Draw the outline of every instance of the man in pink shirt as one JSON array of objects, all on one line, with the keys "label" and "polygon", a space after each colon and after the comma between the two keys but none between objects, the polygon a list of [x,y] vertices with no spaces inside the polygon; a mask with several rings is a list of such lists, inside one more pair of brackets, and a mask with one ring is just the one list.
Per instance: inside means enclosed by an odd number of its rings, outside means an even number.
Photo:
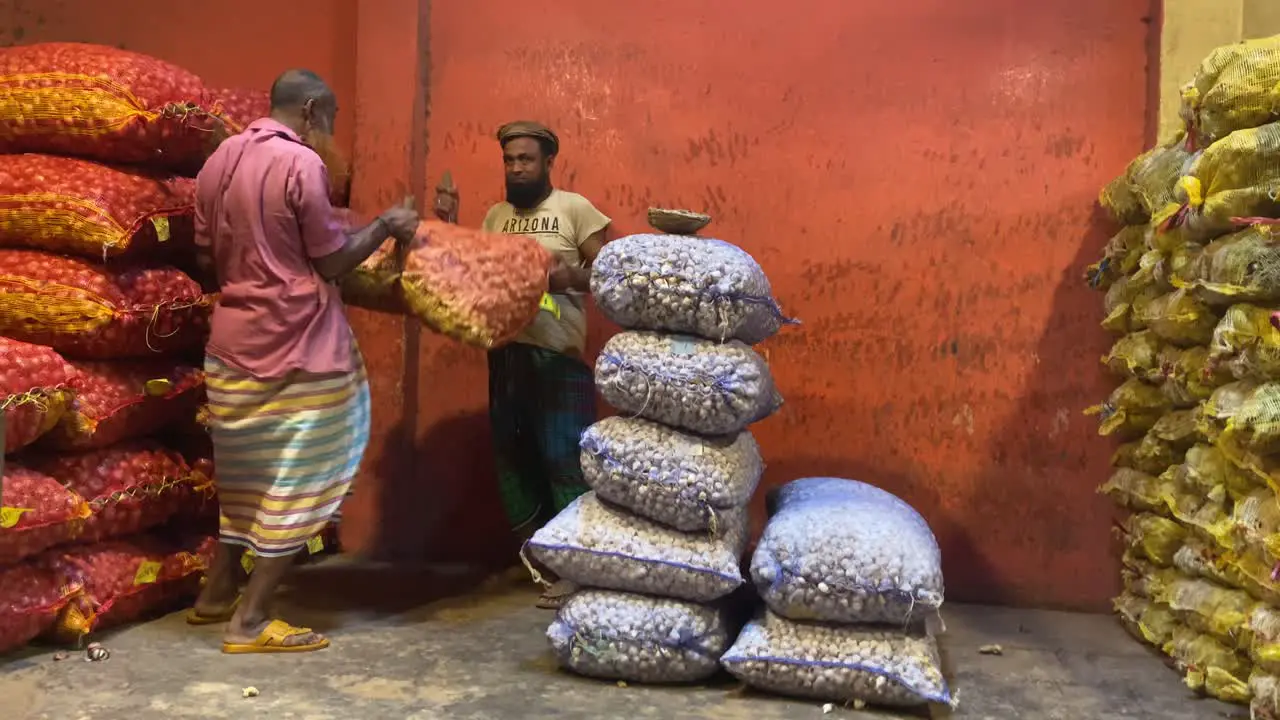
[{"label": "man in pink shirt", "polygon": [[[364,368],[335,283],[391,237],[404,244],[413,238],[419,216],[406,206],[390,209],[355,233],[343,230],[330,205],[329,179],[321,153],[330,149],[337,106],[333,93],[315,73],[293,69],[276,80],[271,92],[271,117],[256,120],[241,134],[223,141],[197,177],[196,224],[203,266],[214,271],[221,292],[213,314],[205,365],[220,515],[220,543],[206,586],[187,620],[193,624],[227,623],[222,650],[227,653],[296,652],[327,648],[328,640],[308,629],[294,627],[271,616],[268,605],[293,556],[324,528],[345,497],[368,443],[370,403]],[[247,549],[255,555],[255,566],[243,596],[238,599],[241,557]]]}]

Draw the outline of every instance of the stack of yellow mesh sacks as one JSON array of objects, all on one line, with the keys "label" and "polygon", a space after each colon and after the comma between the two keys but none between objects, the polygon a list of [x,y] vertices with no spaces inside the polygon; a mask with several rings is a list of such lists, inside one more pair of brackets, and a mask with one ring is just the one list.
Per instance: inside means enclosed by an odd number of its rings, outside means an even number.
[{"label": "stack of yellow mesh sacks", "polygon": [[1091,268],[1090,282],[1106,292],[1104,327],[1120,336],[1103,363],[1124,382],[1093,412],[1101,416],[1101,433],[1124,441],[1113,457],[1114,473],[1102,490],[1133,513],[1123,524],[1125,590],[1114,604],[1123,622],[1136,636],[1171,656],[1191,687],[1230,702],[1253,704],[1254,718],[1280,718],[1276,688],[1280,671],[1280,415],[1280,210],[1280,128],[1271,108],[1280,108],[1280,36],[1218,49],[1205,61],[1184,94],[1185,133],[1139,157],[1101,193],[1101,204],[1126,226],[1109,242],[1103,260]]}]

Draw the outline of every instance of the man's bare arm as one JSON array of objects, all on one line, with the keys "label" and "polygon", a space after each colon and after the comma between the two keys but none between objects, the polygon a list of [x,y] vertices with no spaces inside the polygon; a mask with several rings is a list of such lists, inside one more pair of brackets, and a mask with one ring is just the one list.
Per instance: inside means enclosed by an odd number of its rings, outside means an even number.
[{"label": "man's bare arm", "polygon": [[554,292],[576,291],[577,292],[590,292],[590,279],[592,266],[604,244],[605,230],[603,229],[588,237],[579,248],[583,259],[582,267],[572,267],[562,263],[553,270],[550,277],[550,289]]},{"label": "man's bare arm", "polygon": [[379,217],[365,227],[353,232],[348,232],[346,242],[340,250],[311,260],[313,267],[326,280],[332,281],[352,271],[358,266],[391,237],[391,230],[386,221]]}]

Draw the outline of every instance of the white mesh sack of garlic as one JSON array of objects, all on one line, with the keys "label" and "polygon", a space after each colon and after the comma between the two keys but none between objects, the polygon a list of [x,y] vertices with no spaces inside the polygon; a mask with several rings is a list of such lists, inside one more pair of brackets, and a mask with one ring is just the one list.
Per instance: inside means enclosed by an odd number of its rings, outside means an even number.
[{"label": "white mesh sack of garlic", "polygon": [[632,331],[616,334],[607,342],[597,359],[595,370],[596,385],[607,402],[624,413],[649,419],[696,433],[715,435],[733,434],[779,410],[784,402],[775,387],[767,362],[747,345],[737,341],[721,343],[691,337],[643,331]]},{"label": "white mesh sack of garlic", "polygon": [[942,605],[944,589],[940,549],[927,523],[910,505],[890,493],[862,482],[835,478],[801,478],[782,487],[774,494],[770,517],[751,561],[752,581],[771,611],[794,620],[815,620],[839,623],[883,623],[900,625],[923,620]]},{"label": "white mesh sack of garlic", "polygon": [[757,444],[748,430],[725,436],[698,436],[640,418],[609,417],[589,427],[580,439],[582,469],[586,482],[600,498],[647,518],[679,530],[691,532],[714,529],[720,513],[747,505],[765,468]]},{"label": "white mesh sack of garlic", "polygon": [[747,542],[747,516],[745,510],[727,511],[720,517],[718,534],[681,532],[606,505],[591,491],[577,499],[536,533],[527,544],[535,559],[561,578],[581,586],[632,592],[707,603],[728,595],[744,583],[739,565]]},{"label": "white mesh sack of garlic", "polygon": [[694,682],[708,678],[719,670],[719,659],[733,639],[728,614],[723,607],[614,591],[587,589],[574,593],[563,604],[546,633],[559,664],[564,668],[588,677],[646,683]]},{"label": "white mesh sack of garlic", "polygon": [[606,317],[622,327],[691,334],[718,341],[733,339],[754,345],[777,333],[782,326],[796,321],[786,318],[771,293],[770,283],[758,263],[745,250],[724,241],[677,235],[640,234],[617,239],[605,245],[594,262],[590,284],[594,299]]}]

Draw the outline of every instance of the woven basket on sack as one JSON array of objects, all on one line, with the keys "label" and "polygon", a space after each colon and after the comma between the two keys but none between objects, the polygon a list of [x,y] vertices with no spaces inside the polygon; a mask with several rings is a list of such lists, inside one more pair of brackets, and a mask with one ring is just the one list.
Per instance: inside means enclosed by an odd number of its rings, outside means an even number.
[{"label": "woven basket on sack", "polygon": [[692,235],[704,228],[711,222],[711,216],[686,210],[651,208],[648,211],[648,221],[651,226],[661,232],[680,235]]}]

